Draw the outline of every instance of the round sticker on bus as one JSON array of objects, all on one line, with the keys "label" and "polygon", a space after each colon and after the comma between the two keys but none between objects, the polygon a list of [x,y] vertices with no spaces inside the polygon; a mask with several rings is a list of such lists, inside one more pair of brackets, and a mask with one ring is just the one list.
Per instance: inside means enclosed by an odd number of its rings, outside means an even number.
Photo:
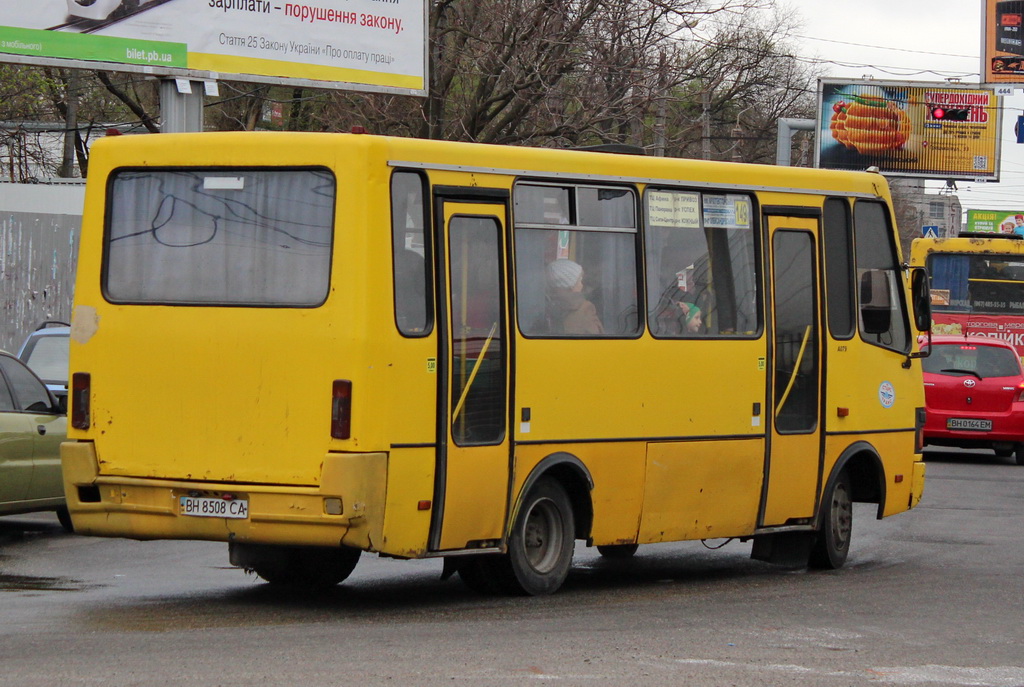
[{"label": "round sticker on bus", "polygon": [[894,405],[895,399],[895,390],[893,385],[888,381],[883,381],[880,386],[878,392],[880,403],[885,408],[890,408]]}]

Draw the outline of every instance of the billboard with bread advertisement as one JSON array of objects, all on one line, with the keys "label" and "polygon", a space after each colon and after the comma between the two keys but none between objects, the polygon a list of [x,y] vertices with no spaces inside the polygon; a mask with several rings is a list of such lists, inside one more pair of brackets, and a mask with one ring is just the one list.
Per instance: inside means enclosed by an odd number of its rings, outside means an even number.
[{"label": "billboard with bread advertisement", "polygon": [[1003,84],[1024,83],[1024,0],[983,0],[982,35],[981,57],[982,61],[980,72],[982,81],[991,84]]},{"label": "billboard with bread advertisement", "polygon": [[999,97],[992,90],[947,83],[858,81],[824,79],[819,81],[816,166],[821,168],[859,170],[875,167],[888,176],[981,181],[999,181],[1001,111]]},{"label": "billboard with bread advertisement", "polygon": [[420,95],[427,95],[426,0],[300,0],[284,2],[279,0],[37,0],[27,1],[0,0],[0,62],[137,72],[159,76],[232,79],[272,83]]}]

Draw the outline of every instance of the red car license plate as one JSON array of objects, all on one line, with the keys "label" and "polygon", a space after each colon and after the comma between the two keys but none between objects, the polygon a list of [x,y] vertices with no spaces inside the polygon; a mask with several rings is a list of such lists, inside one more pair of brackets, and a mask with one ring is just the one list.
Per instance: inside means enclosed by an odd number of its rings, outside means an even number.
[{"label": "red car license plate", "polygon": [[947,429],[954,430],[992,431],[992,421],[988,420],[968,418],[949,418],[946,423]]}]

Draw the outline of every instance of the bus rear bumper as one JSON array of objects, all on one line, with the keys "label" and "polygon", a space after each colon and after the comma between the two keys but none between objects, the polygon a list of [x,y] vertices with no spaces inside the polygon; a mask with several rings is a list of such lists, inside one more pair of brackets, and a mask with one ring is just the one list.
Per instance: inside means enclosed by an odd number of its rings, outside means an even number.
[{"label": "bus rear bumper", "polygon": [[926,468],[926,463],[923,461],[917,461],[913,463],[913,469],[910,498],[908,508],[913,508],[919,503],[923,496]]},{"label": "bus rear bumper", "polygon": [[[285,486],[128,477],[99,474],[97,455],[93,442],[65,441],[60,448],[67,504],[77,534],[141,539],[180,539],[313,546],[348,546],[375,552],[382,541],[388,457],[386,453],[326,454],[319,486]],[[236,518],[185,514],[185,502],[194,499],[220,507],[219,501],[229,504]]]}]

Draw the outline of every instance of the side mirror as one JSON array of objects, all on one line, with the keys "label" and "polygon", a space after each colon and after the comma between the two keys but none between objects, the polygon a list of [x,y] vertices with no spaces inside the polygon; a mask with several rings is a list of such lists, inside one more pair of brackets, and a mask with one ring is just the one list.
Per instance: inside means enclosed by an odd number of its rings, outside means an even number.
[{"label": "side mirror", "polygon": [[892,301],[890,285],[886,271],[873,269],[865,271],[861,276],[860,285],[860,307],[862,323],[864,332],[870,334],[881,334],[889,331],[891,324]]},{"label": "side mirror", "polygon": [[929,278],[927,271],[923,268],[918,267],[911,270],[911,296],[915,326],[919,332],[930,331],[932,322]]},{"label": "side mirror", "polygon": [[56,406],[59,410],[61,414],[66,415],[68,412],[68,398],[67,394],[60,394],[55,396],[57,402]]}]

